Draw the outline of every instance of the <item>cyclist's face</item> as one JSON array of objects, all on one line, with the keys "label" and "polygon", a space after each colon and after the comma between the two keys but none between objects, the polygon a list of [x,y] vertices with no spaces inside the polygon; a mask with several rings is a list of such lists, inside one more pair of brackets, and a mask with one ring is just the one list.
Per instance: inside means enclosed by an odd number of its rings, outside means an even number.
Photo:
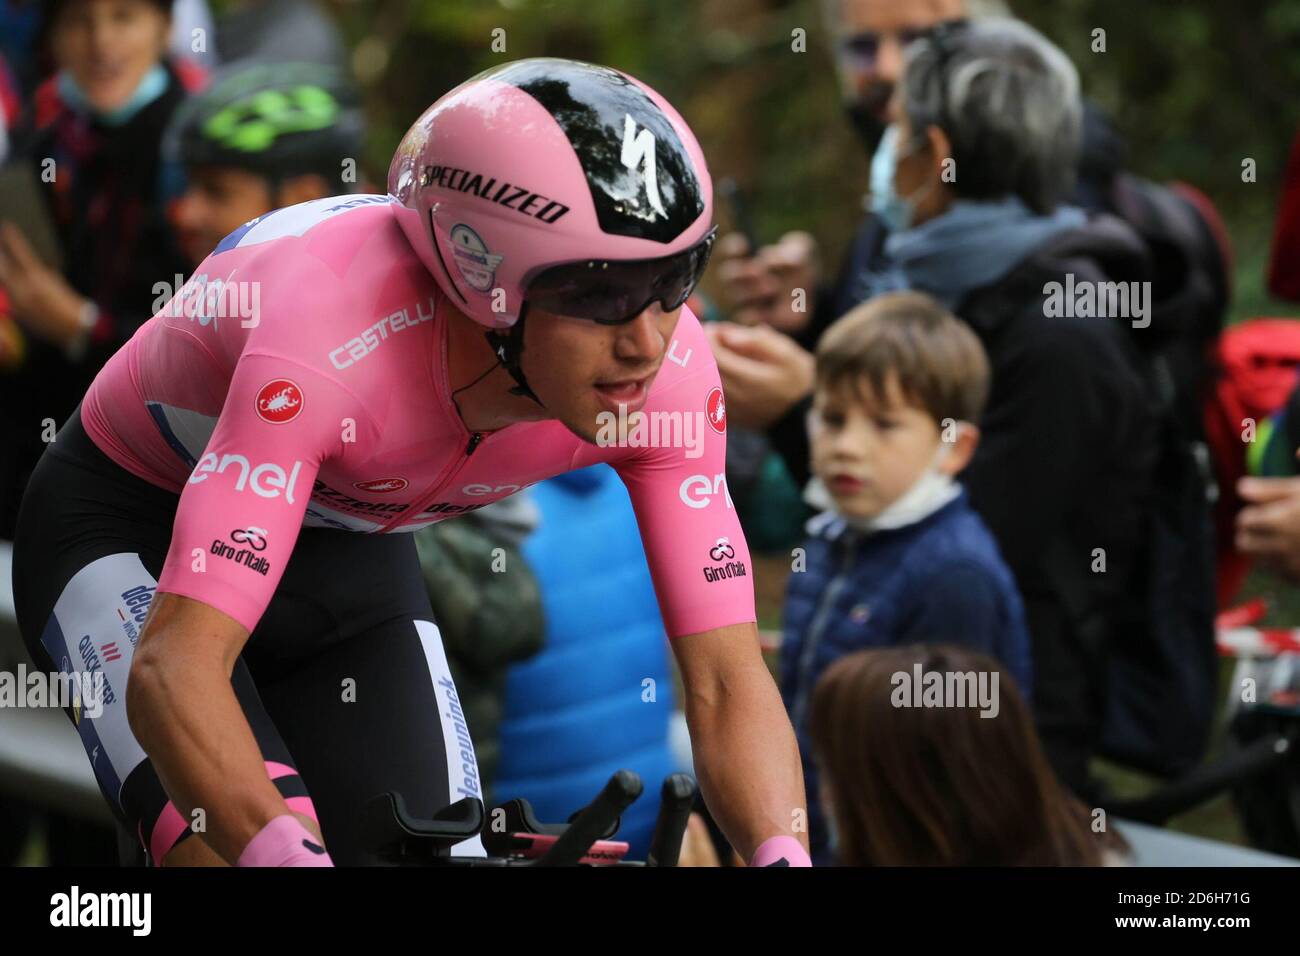
[{"label": "cyclist's face", "polygon": [[530,308],[526,322],[522,364],[528,383],[550,413],[576,435],[594,445],[607,412],[618,416],[620,404],[625,405],[627,414],[641,409],[665,356],[681,310],[666,312],[655,302],[631,321],[618,325],[603,325]]},{"label": "cyclist's face", "polygon": [[846,101],[860,103],[883,125],[891,120],[890,101],[892,92],[901,79],[904,51],[908,42],[942,21],[965,16],[965,0],[840,0],[837,33],[836,63],[843,97]]},{"label": "cyclist's face", "polygon": [[273,196],[268,180],[254,173],[234,168],[195,168],[187,170],[188,187],[173,207],[173,217],[183,250],[193,264],[201,262],[224,237],[248,221],[269,212],[273,207]]},{"label": "cyclist's face", "polygon": [[128,102],[148,71],[158,62],[164,51],[171,20],[157,5],[146,0],[73,0],[60,14],[51,36],[53,54],[59,68],[70,73],[96,110],[106,112],[119,108]]}]

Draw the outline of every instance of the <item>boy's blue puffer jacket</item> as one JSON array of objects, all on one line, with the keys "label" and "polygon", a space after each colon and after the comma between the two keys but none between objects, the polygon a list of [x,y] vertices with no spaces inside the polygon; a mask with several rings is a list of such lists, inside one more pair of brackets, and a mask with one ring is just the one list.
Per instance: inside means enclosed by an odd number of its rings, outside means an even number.
[{"label": "boy's blue puffer jacket", "polygon": [[781,691],[799,742],[805,776],[814,862],[821,865],[832,862],[808,732],[809,703],[818,678],[837,659],[859,650],[916,643],[953,643],[980,650],[1001,661],[1027,699],[1031,688],[1030,647],[1022,603],[1013,578],[1003,562],[993,537],[970,506],[964,489],[958,497],[914,525],[863,535],[828,512],[810,521],[805,570],[791,573],[787,586],[781,655]]},{"label": "boy's blue puffer jacket", "polygon": [[[552,478],[530,489],[541,515],[538,528],[521,547],[540,586],[546,626],[544,650],[508,671],[504,717],[500,729],[500,758],[494,790],[499,800],[527,797],[543,822],[562,822],[593,799],[615,769],[628,768],[642,776],[646,793],[626,812],[617,838],[631,843],[630,856],[643,859],[650,843],[661,781],[676,769],[669,748],[669,724],[674,697],[667,642],[635,518],[625,487],[611,467],[599,465]],[[654,680],[654,702],[647,702],[646,678]]]}]

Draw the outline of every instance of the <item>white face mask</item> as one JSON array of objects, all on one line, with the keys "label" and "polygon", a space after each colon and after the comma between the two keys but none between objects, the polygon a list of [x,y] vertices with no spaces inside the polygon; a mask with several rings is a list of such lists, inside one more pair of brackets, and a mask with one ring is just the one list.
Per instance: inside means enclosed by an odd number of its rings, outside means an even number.
[{"label": "white face mask", "polygon": [[930,186],[923,187],[911,196],[898,196],[894,183],[898,162],[911,156],[921,148],[921,143],[913,144],[904,155],[898,155],[899,127],[895,124],[890,124],[882,136],[870,164],[869,210],[878,216],[890,232],[908,231],[914,224],[917,203],[928,194]]},{"label": "white face mask", "polygon": [[[819,511],[835,510],[849,526],[861,531],[870,532],[903,527],[917,522],[935,512],[958,496],[960,489],[953,477],[940,471],[940,466],[952,452],[951,442],[941,440],[931,460],[909,489],[879,513],[869,518],[851,516],[839,512],[832,496],[818,476],[811,479],[804,493],[804,501]],[[957,429],[964,427],[962,423],[957,423]]]}]

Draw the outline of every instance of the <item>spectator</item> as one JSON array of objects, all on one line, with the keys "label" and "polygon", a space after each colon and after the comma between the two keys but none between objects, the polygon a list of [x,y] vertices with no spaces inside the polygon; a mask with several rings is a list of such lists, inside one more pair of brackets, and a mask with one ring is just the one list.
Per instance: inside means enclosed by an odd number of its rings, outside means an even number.
[{"label": "spectator", "polygon": [[337,70],[310,63],[244,64],[226,68],[215,76],[210,87],[178,110],[163,141],[171,190],[182,192],[172,205],[172,218],[191,266],[200,263],[224,237],[245,223],[278,208],[356,190],[363,129],[358,93],[348,79]]},{"label": "spectator", "polygon": [[0,482],[9,500],[0,501],[0,536],[9,537],[25,480],[44,447],[44,423],[65,421],[103,362],[152,315],[158,281],[170,282],[187,268],[165,219],[158,191],[160,141],[165,124],[186,93],[202,79],[194,66],[173,67],[165,55],[171,4],[162,0],[58,0],[47,4],[41,31],[59,69],[38,91],[35,110],[36,140],[28,157],[44,187],[64,256],[63,275],[41,262],[22,232],[11,223],[0,227],[0,285],[8,296],[10,313],[24,335],[22,366],[3,380],[4,401],[0,421],[8,474]]},{"label": "spectator", "polygon": [[[599,465],[554,477],[531,488],[541,514],[540,525],[522,548],[540,584],[546,626],[545,649],[530,660],[512,667],[508,675],[496,793],[498,798],[527,797],[543,822],[561,822],[595,798],[613,772],[623,767],[641,774],[648,795],[657,793],[661,781],[676,769],[668,741],[675,696],[667,640],[627,491],[612,469]],[[631,858],[643,858],[650,844],[658,802],[652,795],[637,801],[624,813],[618,839],[629,841]]]},{"label": "spectator", "polygon": [[[1294,440],[1300,412],[1300,386],[1292,391],[1283,411],[1290,416],[1288,427],[1282,428],[1275,441],[1277,466],[1265,473],[1270,477],[1242,478],[1236,490],[1246,504],[1236,516],[1235,546],[1243,555],[1294,583],[1300,583],[1300,477],[1296,477],[1300,446]],[[1296,133],[1286,166],[1274,234],[1267,279],[1269,290],[1279,298],[1300,301],[1300,132]],[[1267,370],[1276,366],[1266,365],[1260,367]]]},{"label": "spectator", "polygon": [[[813,696],[810,720],[812,743],[823,774],[822,801],[833,824],[836,857],[841,864],[855,866],[1093,866],[1121,862],[1126,847],[1121,837],[1093,830],[1087,809],[1060,787],[1047,764],[1017,682],[988,655],[956,647],[908,646],[854,653],[839,660],[821,678]],[[928,686],[991,688],[989,699],[940,697],[939,704],[919,706],[912,685],[919,679]]]},{"label": "spectator", "polygon": [[979,444],[977,423],[988,389],[988,363],[977,337],[930,298],[913,292],[880,296],[837,321],[818,344],[812,447],[816,475],[809,497],[829,509],[809,523],[813,536],[806,546],[806,566],[790,576],[785,607],[781,689],[801,748],[810,815],[809,838],[814,864],[830,863],[826,830],[817,800],[818,779],[808,739],[808,703],[819,675],[842,656],[861,649],[916,643],[960,643],[994,656],[1023,686],[1030,686],[1030,651],[1020,596],[992,538],[955,479]]},{"label": "spectator", "polygon": [[[826,327],[867,295],[861,277],[883,259],[890,226],[873,211],[867,211],[833,278],[823,277],[821,252],[813,235],[803,230],[787,233],[776,243],[754,251],[738,232],[721,237],[714,255],[723,308],[737,325],[764,325],[786,335],[749,334],[726,327],[708,329],[727,393],[733,426],[765,428],[796,483],[809,478],[807,437],[803,426],[811,390],[809,352]],[[1210,236],[1219,221],[1209,202],[1181,183],[1172,192],[1123,173],[1124,142],[1107,117],[1092,103],[1085,101],[1073,202],[1085,211],[1121,216],[1156,246],[1155,312],[1174,312],[1169,324],[1218,326],[1226,306],[1226,265]],[[871,155],[896,109],[892,97],[902,78],[906,46],[938,26],[1006,14],[1002,0],[826,0],[822,3],[834,47],[836,72],[847,118]],[[1202,341],[1172,350],[1180,403],[1194,414],[1201,397],[1192,393],[1202,372]],[[1187,192],[1199,196],[1193,210],[1184,209]],[[1204,221],[1205,233],[1194,223]]]},{"label": "spectator", "polygon": [[[878,254],[887,232],[878,217],[869,211],[845,255],[834,282],[822,282],[821,254],[814,237],[806,231],[789,232],[773,245],[754,251],[738,232],[721,237],[714,255],[725,310],[738,325],[764,325],[795,337],[793,341],[774,336],[745,337],[725,329],[713,330],[714,349],[724,381],[733,424],[770,428],[774,446],[784,457],[790,473],[800,485],[808,479],[808,448],[803,426],[811,387],[811,360],[802,358],[829,324],[863,299],[855,281],[868,259]],[[903,52],[908,44],[938,24],[1001,10],[1001,3],[977,0],[823,0],[822,6],[834,47],[834,63],[846,117],[870,156],[890,119],[892,96],[902,74]],[[794,289],[805,291],[796,311]]]},{"label": "spectator", "polygon": [[[1101,737],[1112,635],[1151,623],[1143,541],[1149,534],[1152,471],[1157,449],[1152,397],[1143,379],[1122,317],[1046,316],[1045,289],[1050,282],[1143,282],[1148,275],[1145,248],[1121,221],[1060,204],[1072,189],[1082,113],[1076,71],[1063,54],[1034,30],[1016,21],[991,18],[933,33],[910,46],[895,108],[900,120],[882,140],[873,164],[873,202],[895,229],[859,277],[862,299],[899,287],[931,293],[972,327],[989,353],[993,388],[981,424],[983,440],[962,480],[1013,572],[1024,603],[1035,656],[1035,711],[1050,760],[1068,785],[1084,793],[1090,786],[1087,764]],[[776,338],[788,349],[790,342],[771,328],[732,328],[731,347],[761,352]],[[1097,555],[1105,555],[1106,574],[1094,572]],[[945,173],[951,160],[959,171],[953,182]]]}]

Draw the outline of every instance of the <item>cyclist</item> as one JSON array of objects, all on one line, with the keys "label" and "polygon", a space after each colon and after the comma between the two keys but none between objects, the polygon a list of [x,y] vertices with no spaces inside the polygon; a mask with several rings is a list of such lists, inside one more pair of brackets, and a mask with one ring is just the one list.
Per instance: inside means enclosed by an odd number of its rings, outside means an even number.
[{"label": "cyclist", "polygon": [[109,805],[155,864],[325,865],[369,861],[357,810],[371,795],[395,789],[419,815],[480,792],[474,755],[409,536],[350,533],[408,531],[481,506],[558,473],[608,461],[628,487],[682,675],[701,791],[730,841],[757,865],[807,865],[803,788],[793,733],[757,646],[749,555],[724,482],[726,410],[708,343],[684,301],[702,274],[713,241],[711,184],[700,147],[679,114],[647,85],[609,68],[559,59],[526,59],[483,72],[442,97],[408,130],[389,168],[389,194],[329,198],[285,208],[248,222],[222,240],[179,292],[106,366],[43,457],[25,496],[15,543],[15,593],[20,626],[36,662],[60,671],[103,675],[102,708],[70,709]]},{"label": "cyclist", "polygon": [[355,190],[356,164],[362,148],[363,120],[356,90],[343,74],[331,67],[311,63],[263,64],[240,64],[217,75],[204,92],[187,100],[172,119],[162,144],[170,188],[179,194],[172,206],[172,217],[190,263],[197,265],[227,235],[246,222],[274,209]]}]

